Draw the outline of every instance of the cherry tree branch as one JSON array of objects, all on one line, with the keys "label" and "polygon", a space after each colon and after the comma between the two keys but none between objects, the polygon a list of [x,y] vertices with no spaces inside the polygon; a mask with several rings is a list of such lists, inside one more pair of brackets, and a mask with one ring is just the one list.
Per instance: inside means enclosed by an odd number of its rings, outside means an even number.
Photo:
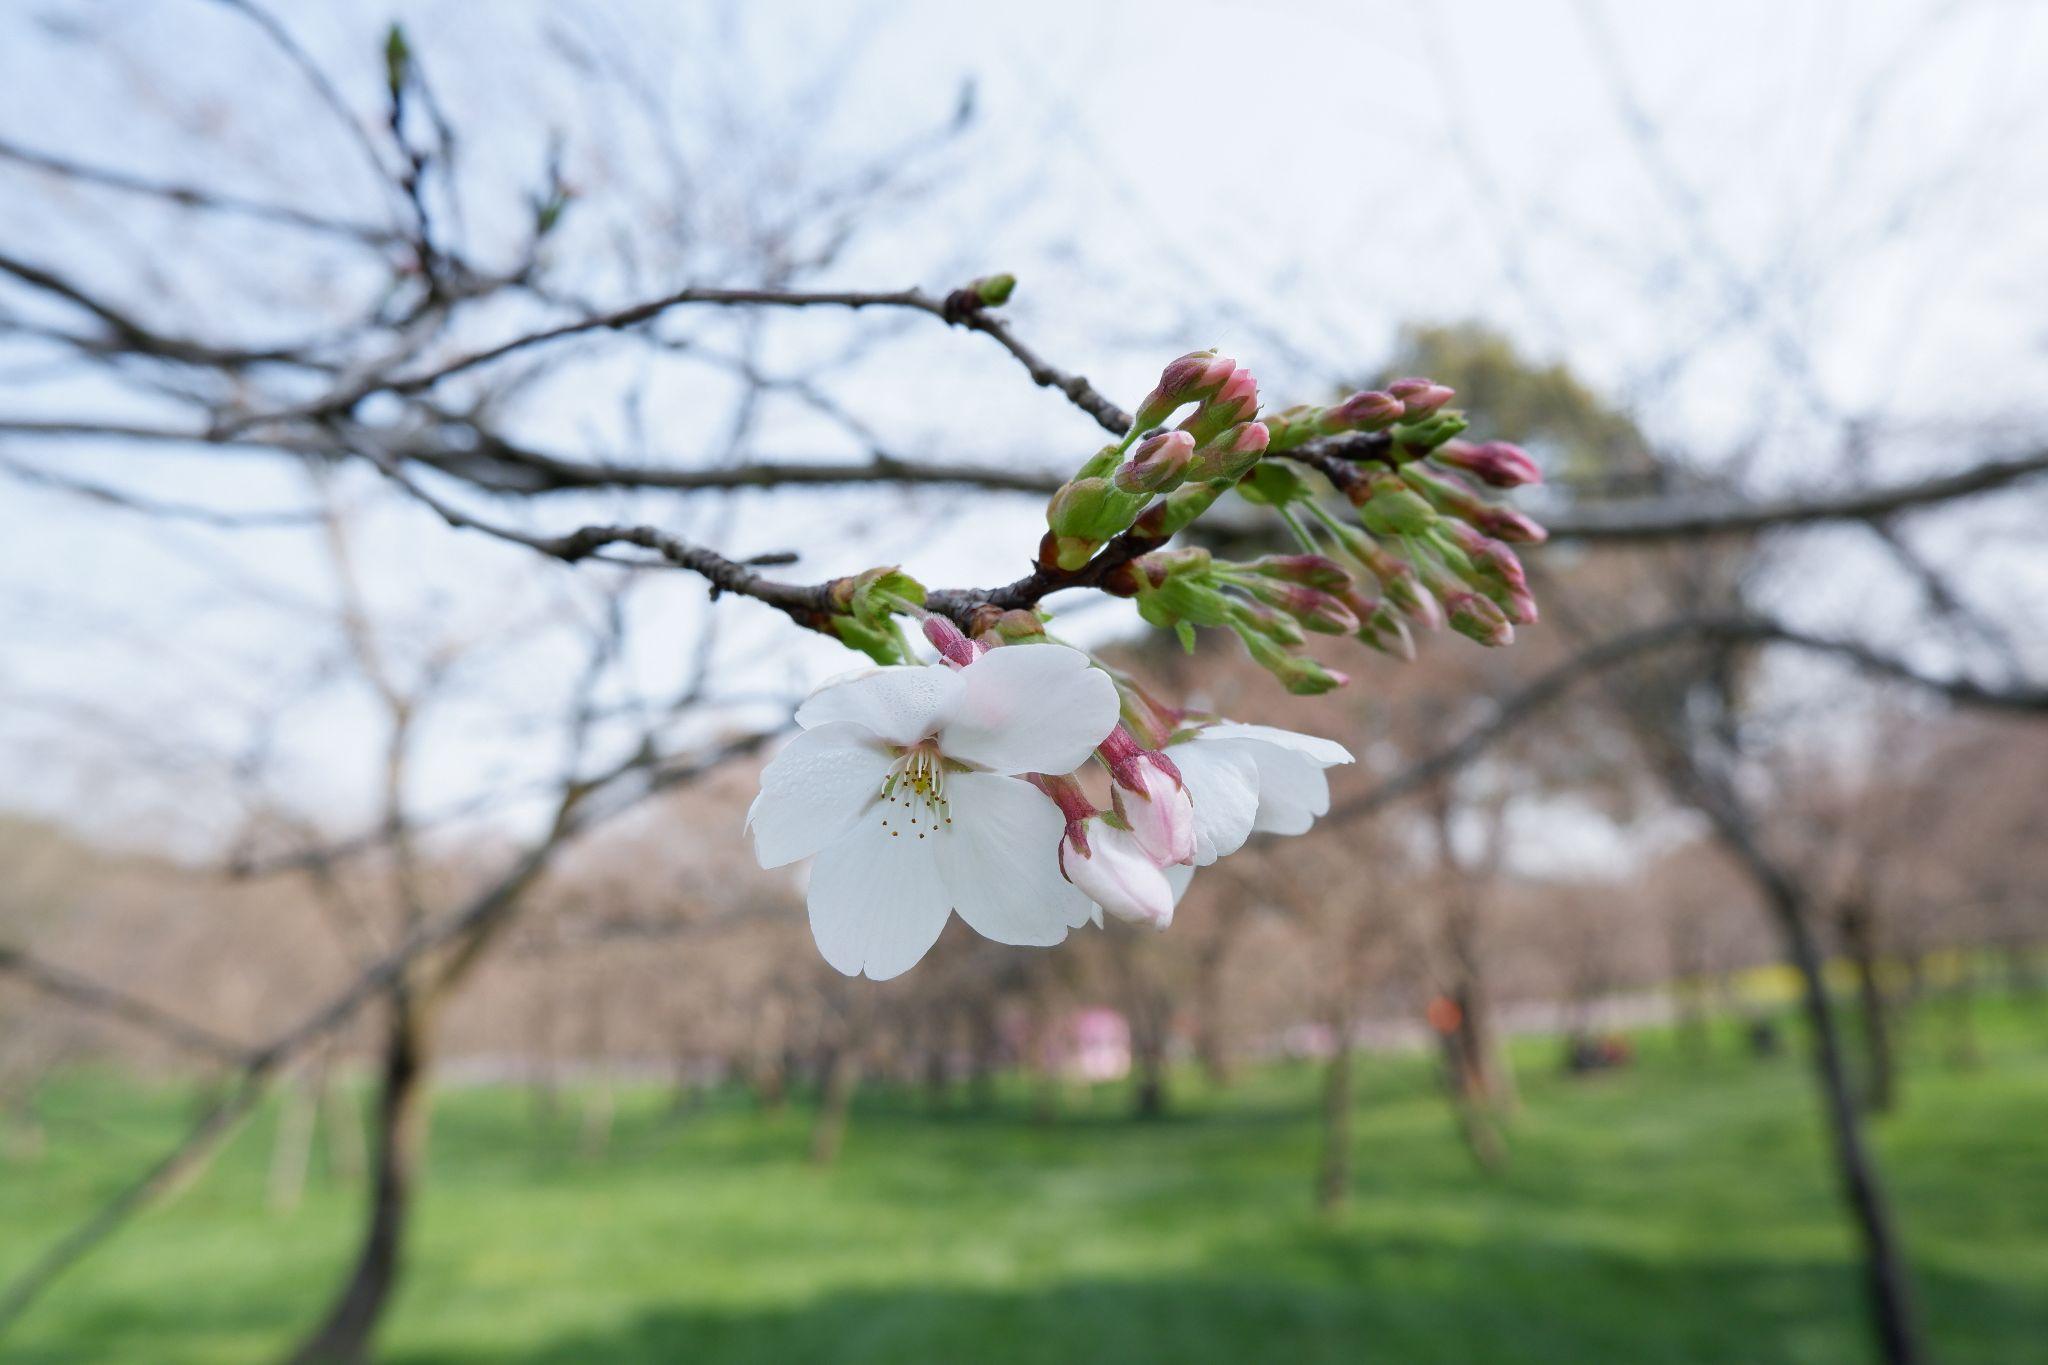
[{"label": "cherry tree branch", "polygon": [[83,1009],[112,1017],[189,1051],[231,1064],[246,1061],[252,1050],[210,1029],[190,1022],[145,1001],[100,984],[60,966],[42,961],[18,948],[0,945],[0,975],[12,976],[37,991]]},{"label": "cherry tree branch", "polygon": [[1411,763],[1368,790],[1333,805],[1329,818],[1344,819],[1365,815],[1423,789],[1465,765],[1586,680],[1642,656],[1667,649],[1701,644],[1738,645],[1786,645],[1842,659],[1868,674],[1937,694],[1961,706],[2029,715],[2048,713],[2048,685],[1994,687],[1966,677],[1940,678],[1857,641],[1811,633],[1763,616],[1687,616],[1619,634],[1589,646],[1497,702],[1492,715],[1459,739]]}]

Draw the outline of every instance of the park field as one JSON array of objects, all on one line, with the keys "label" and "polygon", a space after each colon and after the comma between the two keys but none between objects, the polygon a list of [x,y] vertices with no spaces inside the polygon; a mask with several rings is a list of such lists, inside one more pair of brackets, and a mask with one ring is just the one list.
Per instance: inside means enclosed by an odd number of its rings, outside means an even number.
[{"label": "park field", "polygon": [[[1034,1122],[1021,1085],[987,1108],[933,1111],[920,1093],[865,1092],[834,1168],[807,1165],[805,1104],[764,1115],[732,1091],[679,1116],[660,1088],[624,1088],[602,1153],[587,1143],[573,1091],[548,1121],[521,1088],[453,1088],[438,1095],[430,1165],[407,1276],[380,1350],[391,1362],[810,1361],[1838,1362],[1868,1360],[1854,1265],[1799,1051],[1749,1058],[1729,1028],[1701,1060],[1652,1032],[1632,1069],[1576,1079],[1559,1074],[1554,1040],[1518,1044],[1521,1109],[1506,1170],[1481,1175],[1461,1147],[1422,1057],[1364,1056],[1359,1065],[1353,1204],[1339,1217],[1318,1217],[1310,1202],[1318,1133],[1316,1069],[1276,1062],[1219,1091],[1180,1074],[1171,1117],[1132,1122],[1120,1087],[1073,1093],[1053,1122]],[[1901,1111],[1875,1122],[1939,1361],[2001,1365],[2048,1359],[2048,1003],[1981,1005],[1976,1063],[1957,1065],[1944,1018],[1916,1019]],[[324,1133],[304,1200],[288,1214],[265,1205],[275,1110],[239,1134],[206,1174],[79,1266],[0,1345],[7,1362],[217,1362],[274,1360],[324,1303],[355,1231],[357,1188],[324,1169]],[[37,1093],[44,1146],[0,1163],[0,1273],[13,1273],[173,1138],[195,1099],[191,1090],[72,1072]]]}]

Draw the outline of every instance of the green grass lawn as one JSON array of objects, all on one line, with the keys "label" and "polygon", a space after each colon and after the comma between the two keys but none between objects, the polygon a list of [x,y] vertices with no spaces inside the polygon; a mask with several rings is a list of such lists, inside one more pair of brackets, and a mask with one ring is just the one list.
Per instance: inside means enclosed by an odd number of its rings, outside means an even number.
[{"label": "green grass lawn", "polygon": [[[1652,1034],[1632,1071],[1572,1080],[1555,1072],[1553,1043],[1529,1042],[1518,1053],[1524,1102],[1504,1174],[1476,1174],[1419,1057],[1361,1059],[1354,1207],[1335,1221],[1315,1216],[1308,1197],[1316,1147],[1316,1072],[1279,1064],[1217,1093],[1183,1077],[1174,1118],[1134,1124],[1115,1089],[1075,1096],[1059,1122],[1033,1125],[1018,1094],[988,1113],[930,1113],[914,1095],[869,1092],[834,1170],[807,1166],[803,1108],[765,1117],[731,1094],[678,1121],[656,1090],[624,1093],[608,1151],[579,1156],[574,1116],[542,1126],[523,1091],[462,1089],[439,1096],[429,1179],[404,1287],[381,1344],[391,1361],[1287,1361],[1830,1362],[1868,1359],[1854,1266],[1800,1057],[1744,1058],[1730,1033],[1697,1065]],[[1962,1071],[1943,1062],[1938,1021],[1922,1021],[1901,1112],[1877,1124],[1876,1141],[1898,1202],[1939,1359],[1993,1365],[2048,1359],[2048,1007],[1985,1006],[1981,1065]],[[76,1268],[0,1347],[8,1362],[272,1360],[324,1303],[355,1230],[356,1189],[317,1170],[305,1202],[289,1215],[264,1208],[273,1114],[244,1130],[205,1177]],[[169,1140],[193,1101],[189,1091],[72,1073],[38,1096],[49,1139],[41,1155],[0,1164],[0,1273],[10,1273]]]}]

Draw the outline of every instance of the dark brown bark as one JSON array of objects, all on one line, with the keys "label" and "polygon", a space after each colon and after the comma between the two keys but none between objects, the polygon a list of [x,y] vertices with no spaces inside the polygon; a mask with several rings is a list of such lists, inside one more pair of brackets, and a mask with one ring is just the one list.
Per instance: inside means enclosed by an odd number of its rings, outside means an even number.
[{"label": "dark brown bark", "polygon": [[1867,1144],[1852,1087],[1843,1043],[1827,990],[1808,897],[1798,883],[1763,850],[1733,794],[1708,783],[1688,757],[1680,756],[1672,774],[1676,788],[1712,821],[1718,835],[1757,886],[1781,934],[1788,957],[1802,983],[1802,1008],[1810,1030],[1812,1058],[1838,1176],[1862,1245],[1865,1288],[1881,1358],[1889,1365],[1920,1365],[1928,1359],[1909,1272],[1879,1174]]},{"label": "dark brown bark", "polygon": [[428,1018],[409,990],[394,990],[380,1070],[372,1197],[367,1226],[352,1271],[321,1325],[297,1349],[290,1359],[301,1364],[366,1361],[376,1328],[400,1273],[404,1240],[425,1143],[430,1059]]},{"label": "dark brown bark", "polygon": [[1861,1027],[1865,1061],[1862,1097],[1866,1109],[1874,1113],[1889,1113],[1897,1103],[1898,1081],[1891,1015],[1892,1007],[1880,975],[1874,917],[1869,901],[1858,897],[1843,905],[1840,917],[1844,940],[1856,973]]}]

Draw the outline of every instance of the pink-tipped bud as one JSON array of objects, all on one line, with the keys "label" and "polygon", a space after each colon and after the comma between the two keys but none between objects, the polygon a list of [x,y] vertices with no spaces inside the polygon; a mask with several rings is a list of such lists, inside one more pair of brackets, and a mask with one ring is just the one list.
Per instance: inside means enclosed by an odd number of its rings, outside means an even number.
[{"label": "pink-tipped bud", "polygon": [[1331,593],[1299,585],[1288,585],[1283,589],[1284,599],[1278,605],[1310,631],[1334,635],[1352,634],[1360,624],[1356,616],[1340,597]]},{"label": "pink-tipped bud", "polygon": [[1177,409],[1189,402],[1202,402],[1216,395],[1237,371],[1235,360],[1217,355],[1212,349],[1187,354],[1169,363],[1162,372],[1158,385],[1140,404],[1135,421],[1136,429],[1142,430],[1159,425]]},{"label": "pink-tipped bud", "polygon": [[1378,432],[1386,429],[1403,418],[1404,403],[1390,393],[1373,390],[1354,393],[1337,405],[1324,410],[1319,425],[1322,430],[1329,433],[1352,431]]},{"label": "pink-tipped bud", "polygon": [[1513,628],[1502,608],[1490,599],[1468,589],[1454,588],[1445,591],[1444,602],[1452,629],[1483,645],[1496,647],[1510,645],[1514,638]]},{"label": "pink-tipped bud", "polygon": [[1498,540],[1516,544],[1542,544],[1548,539],[1548,533],[1545,528],[1511,507],[1487,506],[1478,509],[1468,518],[1475,527]]},{"label": "pink-tipped bud", "polygon": [[1269,446],[1270,434],[1261,422],[1248,422],[1221,432],[1195,452],[1195,457],[1187,468],[1187,478],[1199,481],[1227,480],[1234,482],[1248,473],[1257,465]]},{"label": "pink-tipped bud", "polygon": [[1129,827],[1140,847],[1161,867],[1191,861],[1195,848],[1193,804],[1177,773],[1163,756],[1150,753],[1128,765],[1123,773],[1118,774],[1111,790],[1115,809]]},{"label": "pink-tipped bud", "polygon": [[1079,822],[1070,822],[1060,850],[1060,866],[1068,881],[1109,914],[1162,930],[1170,924],[1174,913],[1174,892],[1159,864],[1141,847],[1132,831],[1113,826],[1098,816]]},{"label": "pink-tipped bud", "polygon": [[1226,426],[1239,422],[1248,421],[1255,415],[1258,405],[1258,389],[1255,377],[1248,370],[1238,369],[1225,383],[1210,404],[1217,414],[1217,421]]},{"label": "pink-tipped bud", "polygon": [[1431,453],[1431,459],[1469,474],[1492,487],[1503,489],[1542,483],[1542,474],[1532,459],[1519,447],[1509,442],[1495,441],[1476,444],[1452,439]]},{"label": "pink-tipped bud", "polygon": [[1195,441],[1187,431],[1174,430],[1155,435],[1138,445],[1131,461],[1118,467],[1113,476],[1114,485],[1123,492],[1152,494],[1168,492],[1183,482],[1195,453]]},{"label": "pink-tipped bud", "polygon": [[1244,565],[1246,571],[1259,576],[1332,592],[1341,592],[1352,587],[1352,575],[1342,565],[1324,555],[1304,554],[1265,555]]},{"label": "pink-tipped bud", "polygon": [[1403,422],[1416,422],[1435,413],[1455,397],[1455,391],[1447,386],[1426,383],[1425,386],[1401,396],[1403,407]]},{"label": "pink-tipped bud", "polygon": [[987,650],[987,646],[971,640],[949,619],[936,615],[926,616],[922,624],[923,633],[948,663],[956,667],[965,667]]},{"label": "pink-tipped bud", "polygon": [[1409,420],[1428,415],[1458,395],[1457,389],[1447,389],[1432,379],[1414,379],[1400,379],[1386,386],[1386,392],[1398,398]]}]

